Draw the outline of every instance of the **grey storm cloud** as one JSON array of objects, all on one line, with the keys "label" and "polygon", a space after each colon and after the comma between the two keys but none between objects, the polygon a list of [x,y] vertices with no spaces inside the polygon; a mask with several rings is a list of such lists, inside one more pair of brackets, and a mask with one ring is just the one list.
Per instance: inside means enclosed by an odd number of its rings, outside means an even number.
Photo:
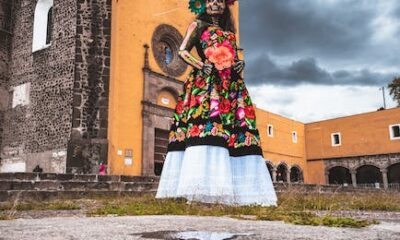
[{"label": "grey storm cloud", "polygon": [[[306,83],[312,84],[335,85],[359,85],[382,86],[391,81],[393,77],[400,74],[400,70],[394,72],[386,69],[398,69],[400,65],[400,44],[395,44],[383,41],[376,44],[375,38],[378,32],[376,21],[383,13],[378,8],[379,1],[340,0],[332,1],[308,0],[240,0],[241,11],[240,26],[242,46],[246,57],[246,80],[249,84],[258,85],[264,84],[295,85]],[[390,13],[392,17],[396,16],[400,19],[400,1],[386,0],[392,4]],[[279,58],[283,58],[292,63],[284,65],[277,64]],[[318,62],[323,62],[324,68],[318,65]]]},{"label": "grey storm cloud", "polygon": [[384,73],[374,72],[367,69],[357,70],[352,71],[346,70],[333,71],[331,72],[319,66],[317,62],[314,58],[306,58],[295,61],[287,65],[277,65],[267,54],[263,54],[258,57],[252,59],[247,66],[245,77],[247,82],[252,85],[273,84],[283,86],[291,86],[303,84],[336,85],[352,85],[375,86],[383,86],[390,82],[397,73]]},{"label": "grey storm cloud", "polygon": [[336,3],[328,3],[324,1],[302,0],[287,0],[283,1],[271,0],[248,0],[246,1],[241,1],[241,34],[243,46],[247,53],[262,49],[266,49],[271,53],[275,55],[290,55],[294,53],[300,54],[326,56],[333,58],[340,58],[353,55],[358,52],[362,51],[366,46],[374,31],[372,23],[376,16],[376,10],[372,7],[366,4],[361,3],[370,1],[343,0]]}]

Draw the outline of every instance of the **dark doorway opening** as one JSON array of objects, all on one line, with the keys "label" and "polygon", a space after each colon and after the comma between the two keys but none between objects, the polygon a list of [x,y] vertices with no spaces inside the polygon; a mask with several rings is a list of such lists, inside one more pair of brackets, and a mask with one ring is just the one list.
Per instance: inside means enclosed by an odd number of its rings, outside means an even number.
[{"label": "dark doorway opening", "polygon": [[160,129],[155,129],[155,141],[154,148],[155,146],[154,153],[154,173],[157,177],[161,175],[165,159],[167,152],[169,133],[169,131]]},{"label": "dark doorway opening", "polygon": [[350,173],[349,169],[345,168],[346,167],[336,166],[338,167],[334,167],[329,170],[329,184],[352,184],[351,174]]}]

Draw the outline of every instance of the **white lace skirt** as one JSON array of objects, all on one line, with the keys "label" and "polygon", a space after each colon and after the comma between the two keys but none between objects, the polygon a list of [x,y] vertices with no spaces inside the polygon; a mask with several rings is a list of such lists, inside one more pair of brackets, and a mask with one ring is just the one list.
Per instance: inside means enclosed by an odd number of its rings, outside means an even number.
[{"label": "white lace skirt", "polygon": [[199,146],[192,146],[183,151],[168,152],[160,180],[156,198],[172,198],[183,197],[191,201],[196,201],[208,203],[219,203],[231,205],[251,205],[276,206],[277,200],[276,194],[272,182],[271,177],[263,159],[261,155],[248,155],[240,157],[230,157],[227,149],[223,147],[204,145]]}]

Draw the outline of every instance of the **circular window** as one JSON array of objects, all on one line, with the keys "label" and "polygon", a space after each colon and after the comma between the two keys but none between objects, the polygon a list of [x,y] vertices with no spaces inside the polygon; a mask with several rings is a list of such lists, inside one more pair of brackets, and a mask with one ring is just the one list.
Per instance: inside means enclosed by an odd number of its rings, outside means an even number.
[{"label": "circular window", "polygon": [[185,71],[188,65],[183,61],[181,60],[178,54],[180,45],[183,40],[183,38],[177,29],[169,25],[164,24],[157,27],[153,33],[152,42],[152,51],[157,63],[162,70],[164,72],[168,75],[175,77],[181,76]]}]

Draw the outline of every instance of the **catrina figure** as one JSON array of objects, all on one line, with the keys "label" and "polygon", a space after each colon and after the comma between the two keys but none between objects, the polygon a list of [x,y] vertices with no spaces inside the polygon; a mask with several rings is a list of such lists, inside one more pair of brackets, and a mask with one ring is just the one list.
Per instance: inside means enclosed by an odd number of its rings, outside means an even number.
[{"label": "catrina figure", "polygon": [[[241,74],[245,65],[244,61],[239,59],[234,24],[229,7],[234,4],[235,0],[189,0],[189,9],[198,16],[189,26],[179,51],[180,57],[193,68],[185,82],[174,113],[174,121],[170,129],[168,150],[157,193],[156,198],[185,198],[190,202],[195,201],[209,203],[217,203],[231,205],[256,205],[271,206],[276,205],[277,199],[270,175],[263,158],[263,154],[260,143],[260,136],[256,126],[255,110]],[[194,47],[201,58],[197,58],[190,53]]]}]

